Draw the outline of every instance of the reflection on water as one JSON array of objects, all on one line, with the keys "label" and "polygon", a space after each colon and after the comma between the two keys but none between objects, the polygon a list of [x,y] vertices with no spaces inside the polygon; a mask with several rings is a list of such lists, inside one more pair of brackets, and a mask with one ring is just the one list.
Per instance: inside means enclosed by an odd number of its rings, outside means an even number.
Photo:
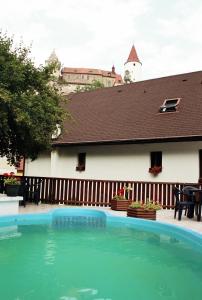
[{"label": "reflection on water", "polygon": [[0,227],[0,240],[8,239],[12,238],[16,238],[21,236],[21,234],[22,233],[18,232],[18,227],[19,226],[16,225],[12,226]]},{"label": "reflection on water", "polygon": [[65,296],[62,296],[58,299],[63,300],[86,300],[84,299],[93,300],[111,300],[113,299],[106,297],[108,298],[99,297],[97,294],[99,293],[97,289],[89,288],[85,288],[81,289],[76,289],[69,292],[69,295]]},{"label": "reflection on water", "polygon": [[51,239],[51,236],[49,240],[47,240],[45,250],[44,261],[46,265],[53,265],[55,261],[56,247],[56,245],[54,239]]},{"label": "reflection on water", "polygon": [[53,228],[57,229],[58,230],[62,230],[66,228],[84,227],[95,228],[101,228],[106,226],[106,217],[104,216],[98,217],[97,215],[96,217],[92,216],[54,216],[53,219],[52,224]]}]

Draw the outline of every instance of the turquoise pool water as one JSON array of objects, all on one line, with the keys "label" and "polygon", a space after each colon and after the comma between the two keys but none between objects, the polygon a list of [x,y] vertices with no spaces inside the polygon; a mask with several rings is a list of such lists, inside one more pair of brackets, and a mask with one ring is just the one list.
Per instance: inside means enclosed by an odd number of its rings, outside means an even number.
[{"label": "turquoise pool water", "polygon": [[67,212],[58,212],[54,218],[51,214],[37,216],[13,218],[3,221],[0,230],[0,298],[4,300],[23,300],[27,299],[48,300],[56,299],[65,300],[75,300],[79,299],[92,300],[156,300],[160,299],[185,300],[202,300],[202,244],[199,236],[195,236],[188,232],[178,230],[171,227],[158,225],[154,222],[139,221],[123,218],[118,218],[101,215],[93,217],[92,211],[86,222],[85,216],[89,213],[74,209],[72,219],[70,210],[68,210],[68,218],[63,217]]}]

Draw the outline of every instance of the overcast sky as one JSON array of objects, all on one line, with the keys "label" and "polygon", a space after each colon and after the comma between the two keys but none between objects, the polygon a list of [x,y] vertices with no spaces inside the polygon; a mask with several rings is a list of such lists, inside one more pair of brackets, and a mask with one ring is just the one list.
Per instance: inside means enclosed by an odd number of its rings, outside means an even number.
[{"label": "overcast sky", "polygon": [[202,0],[196,0],[73,0],[0,0],[0,27],[3,32],[7,31],[8,35],[14,35],[16,41],[23,40],[26,45],[32,44],[32,56],[37,64],[43,64],[54,48],[64,67],[89,67],[110,70],[114,63],[117,73],[123,73],[123,67],[132,46],[134,44],[143,66],[142,79],[154,78],[181,73],[202,70],[202,40],[201,36],[202,22]]}]

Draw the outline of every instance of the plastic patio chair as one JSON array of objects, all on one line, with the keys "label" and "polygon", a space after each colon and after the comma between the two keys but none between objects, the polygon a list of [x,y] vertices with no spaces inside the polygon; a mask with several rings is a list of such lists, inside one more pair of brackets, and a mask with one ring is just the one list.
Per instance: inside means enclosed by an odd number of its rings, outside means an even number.
[{"label": "plastic patio chair", "polygon": [[[176,218],[177,211],[178,213],[178,220],[181,220],[183,210],[185,210],[185,216],[187,213],[187,217],[192,218],[194,214],[194,209],[195,203],[193,200],[193,193],[186,192],[182,191],[175,187],[173,191],[174,195],[176,200],[174,210],[174,218]],[[182,202],[180,199],[180,195],[186,195],[188,196],[186,201],[183,200]]]}]

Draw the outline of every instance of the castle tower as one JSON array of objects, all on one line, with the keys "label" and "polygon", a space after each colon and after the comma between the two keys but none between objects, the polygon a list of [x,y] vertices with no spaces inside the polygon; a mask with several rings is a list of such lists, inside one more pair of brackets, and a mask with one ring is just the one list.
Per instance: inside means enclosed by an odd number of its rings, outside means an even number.
[{"label": "castle tower", "polygon": [[49,57],[45,62],[45,65],[50,65],[48,64],[54,63],[56,64],[56,68],[54,74],[56,75],[54,76],[59,76],[60,74],[61,67],[61,63],[58,58],[55,52],[55,50],[53,50]]},{"label": "castle tower", "polygon": [[133,45],[130,52],[129,56],[125,64],[124,65],[124,81],[125,83],[129,83],[139,81],[141,80],[141,72],[142,64],[139,59],[137,55],[136,49],[135,49],[134,45]]}]

